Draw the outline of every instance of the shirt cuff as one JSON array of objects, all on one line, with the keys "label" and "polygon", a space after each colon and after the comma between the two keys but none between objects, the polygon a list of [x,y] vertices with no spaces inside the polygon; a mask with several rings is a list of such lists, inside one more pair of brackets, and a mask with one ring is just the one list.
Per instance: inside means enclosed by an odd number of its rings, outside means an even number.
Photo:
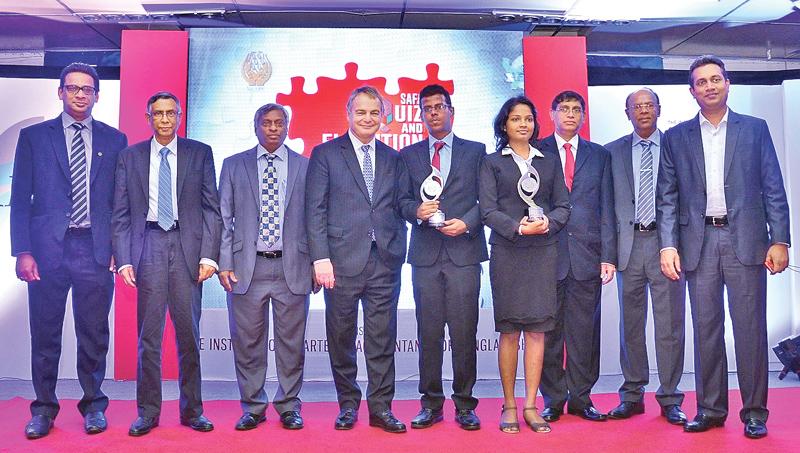
[{"label": "shirt cuff", "polygon": [[117,268],[117,273],[118,273],[124,269],[130,267],[132,267],[132,264],[126,264]]},{"label": "shirt cuff", "polygon": [[327,262],[329,263],[332,261],[328,258],[324,258],[324,259],[315,260],[313,263],[314,265]]},{"label": "shirt cuff", "polygon": [[668,250],[672,250],[677,252],[677,248],[675,247],[665,247],[660,250],[660,253]]},{"label": "shirt cuff", "polygon": [[216,270],[215,271],[219,269],[219,267],[217,263],[213,260],[206,258],[201,258],[199,264],[204,264],[212,267]]}]

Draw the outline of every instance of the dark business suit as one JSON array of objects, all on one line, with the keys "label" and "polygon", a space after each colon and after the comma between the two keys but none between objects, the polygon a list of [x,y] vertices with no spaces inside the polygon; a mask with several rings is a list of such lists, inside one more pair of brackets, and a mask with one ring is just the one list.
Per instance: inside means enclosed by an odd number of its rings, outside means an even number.
[{"label": "dark business suit", "polygon": [[[400,287],[400,271],[406,252],[406,225],[398,211],[399,181],[403,180],[405,168],[397,152],[376,139],[373,194],[371,204],[361,168],[348,134],[317,146],[312,150],[306,182],[306,223],[312,261],[331,259],[335,278],[335,288],[325,290],[327,336],[333,376],[341,409],[359,408],[362,392],[356,382],[357,368],[355,343],[357,328],[358,302],[362,301],[364,316],[364,346],[368,375],[367,403],[371,414],[379,414],[390,408],[394,393],[395,366],[394,362],[397,316],[397,304]],[[370,239],[370,230],[374,230],[375,242]]]},{"label": "dark business suit", "polygon": [[[545,349],[541,388],[546,406],[560,409],[566,401],[570,409],[580,411],[591,405],[590,393],[599,376],[600,334],[601,263],[616,264],[616,238],[611,158],[609,152],[600,145],[580,138],[575,159],[574,179],[570,193],[571,212],[567,224],[559,233],[558,257],[558,287],[559,311],[555,329],[545,334]],[[554,154],[561,161],[555,137],[551,135],[541,141],[541,152]],[[566,370],[563,365],[565,344],[567,352]]]},{"label": "dark business suit", "polygon": [[453,385],[453,399],[457,409],[474,409],[479,401],[471,393],[476,380],[476,342],[481,263],[489,258],[478,203],[478,174],[482,158],[486,155],[485,145],[453,136],[449,171],[438,205],[447,219],[459,218],[467,225],[467,232],[457,237],[449,237],[416,218],[416,210],[422,202],[420,191],[421,184],[431,173],[430,143],[433,138],[424,140],[404,148],[400,153],[407,169],[407,177],[401,184],[400,206],[403,217],[412,225],[408,261],[412,266],[412,278],[416,311],[418,338],[420,342],[419,361],[420,380],[419,387],[423,407],[441,411],[445,399],[442,386],[442,373],[444,329],[447,324],[452,347]]},{"label": "dark business suit", "polygon": [[[617,282],[620,311],[620,361],[624,382],[619,391],[621,401],[634,402],[643,401],[645,387],[649,382],[649,369],[645,333],[649,294],[652,300],[655,337],[656,360],[660,385],[656,393],[656,398],[661,406],[682,405],[683,393],[677,388],[683,372],[685,340],[685,280],[672,281],[662,274],[660,267],[660,249],[657,231],[635,231],[637,202],[635,176],[641,170],[633,167],[633,134],[628,134],[606,145],[611,154],[617,226],[618,264]],[[651,150],[662,151],[664,142],[663,133],[659,132],[660,136],[659,145],[652,144]]]},{"label": "dark business suit", "polygon": [[220,248],[221,221],[212,151],[208,145],[179,137],[177,141],[177,185],[176,189],[178,229],[167,231],[147,226],[151,139],[130,146],[120,153],[117,167],[114,211],[112,220],[114,252],[118,268],[130,264],[135,271],[138,293],[137,315],[138,331],[137,400],[139,417],[158,418],[161,405],[161,345],[167,307],[175,328],[179,361],[180,413],[182,419],[192,419],[202,414],[201,385],[199,355],[199,323],[201,312],[202,284],[197,284],[200,258],[217,261]]},{"label": "dark business suit", "polygon": [[12,255],[18,256],[24,252],[30,253],[38,265],[41,280],[28,283],[31,340],[32,378],[36,398],[31,404],[31,414],[55,417],[60,409],[55,391],[61,350],[61,341],[67,294],[71,288],[77,340],[77,375],[84,394],[77,405],[81,413],[105,411],[109,400],[100,388],[105,376],[109,335],[108,318],[113,292],[113,274],[108,270],[111,256],[110,217],[114,187],[114,173],[118,152],[127,145],[127,137],[116,129],[93,119],[91,125],[92,154],[89,172],[89,209],[91,225],[89,229],[69,229],[72,207],[70,166],[62,116],[23,129],[20,133],[15,155],[12,184],[10,222]]},{"label": "dark business suit", "polygon": [[267,345],[269,325],[269,306],[272,305],[276,368],[279,385],[273,403],[278,413],[300,409],[299,391],[302,387],[304,359],[304,339],[310,292],[312,288],[312,269],[305,226],[305,185],[308,159],[286,148],[286,190],[283,203],[280,208],[283,212],[281,258],[268,258],[257,255],[262,205],[262,177],[258,173],[258,147],[226,158],[223,162],[220,178],[219,196],[223,225],[219,266],[221,271],[232,270],[238,279],[227,298],[234,355],[243,411],[258,414],[264,414],[268,400],[264,387],[267,365]]},{"label": "dark business suit", "polygon": [[743,401],[742,420],[751,418],[767,421],[768,359],[766,316],[766,273],[763,265],[769,246],[776,243],[790,243],[789,209],[776,153],[765,120],[729,111],[724,156],[724,191],[728,225],[719,227],[704,224],[707,205],[706,171],[701,131],[698,115],[666,132],[657,188],[657,220],[661,246],[677,248],[688,284],[694,332],[696,382],[698,412],[711,417],[726,417],[728,408],[727,365],[724,334],[723,286],[727,289],[728,306],[733,326],[739,386]]}]

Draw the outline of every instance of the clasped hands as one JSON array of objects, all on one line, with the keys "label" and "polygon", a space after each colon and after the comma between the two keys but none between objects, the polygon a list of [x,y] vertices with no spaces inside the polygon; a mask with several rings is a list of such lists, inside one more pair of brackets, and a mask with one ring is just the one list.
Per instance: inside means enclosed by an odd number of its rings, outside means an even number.
[{"label": "clasped hands", "polygon": [[[452,237],[458,236],[466,232],[468,228],[465,222],[457,218],[445,220],[444,226],[436,228],[437,230],[446,235]],[[420,221],[425,222],[439,209],[439,203],[438,199],[433,201],[427,201],[420,204],[417,209],[416,216]]]}]

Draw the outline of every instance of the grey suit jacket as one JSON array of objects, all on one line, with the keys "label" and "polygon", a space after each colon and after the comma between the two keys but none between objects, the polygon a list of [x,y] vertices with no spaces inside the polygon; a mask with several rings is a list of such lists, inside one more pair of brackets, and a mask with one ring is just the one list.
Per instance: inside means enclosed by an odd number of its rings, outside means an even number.
[{"label": "grey suit jacket", "polygon": [[[238,279],[233,285],[233,294],[243,294],[247,292],[254,273],[258,237],[261,218],[261,188],[257,160],[257,146],[249,150],[230,156],[223,161],[219,184],[220,206],[223,224],[219,265],[221,270],[233,270]],[[287,148],[287,168],[286,191],[284,206],[282,234],[282,256],[285,280],[290,290],[297,295],[309,294],[312,289],[312,265],[309,253],[304,210],[306,175],[308,167],[308,159]]]},{"label": "grey suit jacket", "polygon": [[336,273],[346,276],[354,276],[364,271],[371,248],[370,229],[374,229],[378,253],[386,266],[393,269],[399,269],[404,261],[406,249],[406,225],[399,213],[399,182],[404,179],[405,168],[397,152],[376,139],[373,195],[371,205],[361,169],[347,132],[341,136],[317,146],[312,150],[306,181],[306,224],[312,261],[329,258]]},{"label": "grey suit jacket", "polygon": [[469,232],[456,237],[450,237],[429,226],[426,222],[418,223],[416,216],[416,210],[421,203],[420,188],[422,182],[431,174],[431,162],[428,139],[422,140],[399,151],[406,167],[406,179],[401,182],[400,208],[403,216],[412,226],[408,262],[416,266],[428,266],[434,264],[443,246],[453,263],[461,266],[477,264],[488,259],[484,230],[481,220],[478,202],[478,174],[481,162],[486,153],[485,145],[453,136],[453,145],[450,171],[443,191],[440,197],[440,210],[445,213],[447,219],[458,218],[466,223]]},{"label": "grey suit jacket", "polygon": [[[186,264],[193,279],[198,279],[200,258],[205,258],[217,261],[220,249],[221,219],[212,150],[209,146],[200,142],[179,137],[177,149],[177,200],[180,237]],[[112,241],[117,267],[131,264],[136,272],[139,265],[143,248],[148,208],[150,149],[150,139],[133,145],[120,152],[116,172],[116,186],[112,219]]]},{"label": "grey suit jacket", "polygon": [[[724,162],[724,188],[729,226],[734,241],[733,249],[740,262],[746,265],[759,265],[763,263],[768,247],[775,243],[790,243],[790,224],[789,209],[779,164],[767,124],[761,119],[729,111]],[[692,272],[698,265],[704,236],[706,204],[706,175],[699,115],[672,128],[665,133],[659,170],[656,205],[659,236],[662,247],[676,247],[680,253],[682,268]]]},{"label": "grey suit jacket", "polygon": [[[632,154],[632,146],[633,134],[627,134],[604,146],[611,153],[612,171],[614,190],[614,202],[617,228],[618,270],[623,272],[627,267],[631,254],[634,232],[633,227],[636,216],[636,193]],[[663,143],[664,134],[660,131],[661,143]]]}]

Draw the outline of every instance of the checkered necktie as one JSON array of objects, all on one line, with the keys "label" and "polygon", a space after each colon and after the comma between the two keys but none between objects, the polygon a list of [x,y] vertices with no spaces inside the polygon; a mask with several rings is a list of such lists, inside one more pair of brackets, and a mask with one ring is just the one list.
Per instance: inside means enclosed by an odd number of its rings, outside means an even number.
[{"label": "checkered necktie", "polygon": [[637,214],[638,222],[642,225],[650,225],[655,218],[655,208],[653,160],[652,149],[651,151],[652,142],[647,140],[643,140],[639,142],[642,147],[639,181],[639,194],[637,202]]},{"label": "checkered necktie", "polygon": [[274,245],[280,237],[279,212],[280,214],[279,195],[279,187],[277,171],[274,162],[276,155],[271,153],[266,154],[267,164],[262,177],[261,214],[261,220],[260,233],[263,240],[268,246]]},{"label": "checkered necktie", "polygon": [[71,215],[72,222],[76,225],[80,225],[88,217],[87,188],[86,182],[87,174],[87,162],[85,150],[86,148],[81,132],[85,125],[75,122],[71,126],[75,131],[72,139],[70,157],[71,191],[72,206]]},{"label": "checkered necktie", "polygon": [[160,151],[161,159],[159,166],[158,183],[158,217],[157,221],[160,228],[165,231],[169,231],[173,226],[174,222],[174,218],[172,196],[171,171],[167,157],[170,151],[167,147],[163,147]]}]

